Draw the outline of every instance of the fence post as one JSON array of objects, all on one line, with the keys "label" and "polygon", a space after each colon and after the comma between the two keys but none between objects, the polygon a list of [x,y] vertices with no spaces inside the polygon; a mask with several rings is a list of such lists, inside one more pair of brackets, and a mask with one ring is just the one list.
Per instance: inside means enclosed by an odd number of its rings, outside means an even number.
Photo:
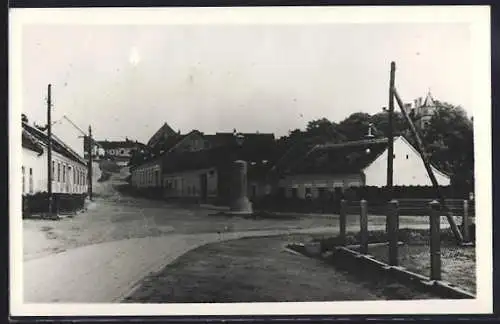
[{"label": "fence post", "polygon": [[363,199],[360,202],[360,253],[365,254],[369,253],[368,252],[368,224],[367,205],[367,201]]},{"label": "fence post", "polygon": [[470,241],[469,226],[470,226],[469,221],[469,209],[468,202],[469,201],[465,200],[463,202],[463,218],[462,222],[463,230],[463,234],[464,242],[468,242]]},{"label": "fence post", "polygon": [[340,210],[339,223],[339,227],[340,235],[339,233],[341,245],[345,245],[346,243],[346,227],[347,207],[347,201],[343,199],[342,199],[340,203]]},{"label": "fence post", "polygon": [[398,220],[399,216],[399,204],[397,200],[391,200],[388,205],[387,222],[388,233],[389,249],[389,265],[394,266],[398,266],[398,236],[399,224]]},{"label": "fence post", "polygon": [[438,201],[435,200],[429,203],[430,221],[430,247],[431,269],[430,280],[441,280],[441,262],[440,239],[440,230],[441,206]]}]

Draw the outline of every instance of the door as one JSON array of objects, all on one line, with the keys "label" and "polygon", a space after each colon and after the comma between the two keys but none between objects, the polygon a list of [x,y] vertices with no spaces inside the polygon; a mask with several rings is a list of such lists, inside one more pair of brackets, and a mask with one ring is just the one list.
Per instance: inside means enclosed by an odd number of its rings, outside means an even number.
[{"label": "door", "polygon": [[200,175],[200,197],[202,202],[206,202],[207,200],[208,186],[207,175],[208,174],[204,173]]}]

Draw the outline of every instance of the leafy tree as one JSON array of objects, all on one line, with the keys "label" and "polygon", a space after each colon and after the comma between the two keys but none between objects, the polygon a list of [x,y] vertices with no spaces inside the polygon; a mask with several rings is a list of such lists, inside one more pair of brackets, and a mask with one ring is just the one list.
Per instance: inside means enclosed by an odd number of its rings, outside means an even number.
[{"label": "leafy tree", "polygon": [[455,106],[445,103],[436,102],[437,106],[436,110],[430,119],[427,127],[422,131],[422,135],[424,143],[434,164],[444,171],[450,174],[453,185],[471,186],[474,182],[474,156],[473,127],[471,119],[468,118],[466,112],[459,106]]},{"label": "leafy tree", "polygon": [[[378,131],[375,135],[378,137],[386,137],[388,133],[389,129],[389,116],[388,112],[380,112],[375,114],[371,117],[371,121],[377,130]],[[394,136],[403,135],[407,136],[409,132],[409,126],[406,121],[402,113],[398,111],[394,111],[393,116],[393,132]]]},{"label": "leafy tree", "polygon": [[368,134],[368,130],[371,122],[371,116],[367,113],[357,112],[352,114],[348,117],[339,123],[337,130],[344,135],[347,140],[359,140],[364,138]]},{"label": "leafy tree", "polygon": [[325,118],[315,120],[311,121],[307,124],[306,131],[307,137],[313,137],[320,138],[326,141],[337,141],[346,139],[344,135],[338,131],[338,127],[339,127],[336,123],[332,122]]}]

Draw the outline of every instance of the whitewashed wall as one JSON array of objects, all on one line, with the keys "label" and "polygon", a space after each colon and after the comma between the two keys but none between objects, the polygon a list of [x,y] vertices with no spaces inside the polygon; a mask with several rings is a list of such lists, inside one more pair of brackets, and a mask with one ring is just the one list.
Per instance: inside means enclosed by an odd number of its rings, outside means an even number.
[{"label": "whitewashed wall", "polygon": [[144,188],[161,187],[161,167],[158,161],[157,162],[149,163],[140,166],[133,170],[131,174],[131,182],[134,187],[140,188]]},{"label": "whitewashed wall", "polygon": [[306,188],[311,188],[311,193],[313,198],[318,197],[319,192],[318,188],[325,188],[325,190],[332,191],[336,188],[346,188],[354,186],[363,186],[362,174],[356,174],[334,175],[320,174],[312,174],[308,175],[290,175],[279,181],[279,187],[284,188],[286,197],[292,197],[292,191],[295,187],[297,190],[297,198],[305,198]]},{"label": "whitewashed wall", "polygon": [[[398,186],[428,186],[432,185],[431,181],[428,175],[423,162],[417,151],[402,137],[395,138],[394,144],[393,177],[393,185]],[[387,150],[369,166],[364,170],[366,177],[366,186],[377,186],[381,187],[386,185],[387,181]],[[450,184],[450,178],[433,167],[433,170],[439,185],[446,186]]]},{"label": "whitewashed wall", "polygon": [[[86,166],[72,160],[54,151],[52,153],[52,159],[54,163],[54,168],[52,186],[53,193],[85,193],[87,190],[87,170]],[[41,192],[47,191],[47,181],[48,177],[47,162],[47,153],[46,148],[41,156],[35,152],[26,148],[22,148],[22,167],[24,167],[24,182],[25,194]],[[64,183],[62,177],[64,167],[66,167],[66,180]],[[77,176],[79,176],[81,181],[76,180],[73,174],[73,170],[77,171]],[[30,168],[32,173],[31,177],[32,185],[30,189]],[[60,170],[58,179],[58,165]]]},{"label": "whitewashed wall", "polygon": [[208,169],[203,169],[176,173],[164,175],[163,177],[164,197],[197,197],[201,195],[201,181],[200,177],[204,174],[207,174],[207,197],[217,197],[218,174],[215,168],[210,168]]}]

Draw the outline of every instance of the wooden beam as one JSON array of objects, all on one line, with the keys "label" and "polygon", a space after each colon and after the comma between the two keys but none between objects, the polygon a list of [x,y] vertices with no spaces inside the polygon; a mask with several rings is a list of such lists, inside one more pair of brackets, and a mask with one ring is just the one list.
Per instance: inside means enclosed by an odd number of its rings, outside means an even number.
[{"label": "wooden beam", "polygon": [[417,142],[417,149],[420,154],[427,172],[438,197],[440,203],[446,214],[448,221],[456,239],[458,243],[462,243],[463,238],[450,210],[446,205],[445,199],[440,190],[439,185],[432,169],[423,144],[418,132],[415,127],[411,119],[408,115],[404,109],[404,105],[396,89],[393,89],[393,93],[403,115],[410,127],[410,129]]}]

